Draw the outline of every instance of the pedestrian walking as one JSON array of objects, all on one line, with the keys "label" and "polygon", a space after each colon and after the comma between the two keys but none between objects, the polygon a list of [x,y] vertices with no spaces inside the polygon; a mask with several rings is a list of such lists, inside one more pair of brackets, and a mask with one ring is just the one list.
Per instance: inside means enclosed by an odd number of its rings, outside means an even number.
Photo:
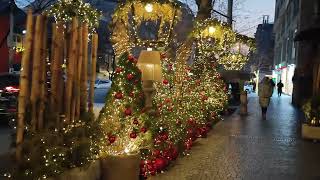
[{"label": "pedestrian walking", "polygon": [[278,95],[279,98],[282,94],[282,89],[284,86],[282,82],[281,83],[281,79],[277,85]]},{"label": "pedestrian walking", "polygon": [[261,107],[262,113],[263,120],[264,119],[266,119],[267,108],[268,108],[270,101],[270,99],[272,95],[272,91],[273,87],[271,83],[270,84],[270,79],[268,77],[264,77],[260,84],[259,85],[258,93],[259,99],[259,103]]}]

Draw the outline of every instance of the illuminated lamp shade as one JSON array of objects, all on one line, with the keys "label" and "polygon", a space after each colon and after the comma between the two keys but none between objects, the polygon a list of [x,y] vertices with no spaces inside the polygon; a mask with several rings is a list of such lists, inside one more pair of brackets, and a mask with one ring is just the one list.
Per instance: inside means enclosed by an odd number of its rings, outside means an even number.
[{"label": "illuminated lamp shade", "polygon": [[149,3],[147,5],[146,3],[145,10],[149,13],[151,13],[153,10],[153,5]]},{"label": "illuminated lamp shade", "polygon": [[215,34],[216,29],[214,28],[216,27],[210,26],[208,30],[208,31],[211,36],[214,32]]},{"label": "illuminated lamp shade", "polygon": [[149,80],[154,81],[161,82],[162,78],[162,72],[160,60],[160,52],[156,51],[150,51],[142,50],[140,54],[137,65],[141,71],[142,73],[142,80],[145,81]]}]

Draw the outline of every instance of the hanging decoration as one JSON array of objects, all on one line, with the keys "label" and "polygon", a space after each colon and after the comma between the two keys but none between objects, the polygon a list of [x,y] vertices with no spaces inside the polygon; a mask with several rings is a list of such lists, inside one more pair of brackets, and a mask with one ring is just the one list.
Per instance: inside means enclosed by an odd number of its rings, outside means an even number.
[{"label": "hanging decoration", "polygon": [[173,28],[181,16],[181,8],[177,2],[168,0],[157,1],[139,0],[135,1],[131,0],[119,5],[114,14],[112,19],[112,23],[111,27],[113,32],[111,37],[116,54],[118,56],[126,51],[130,52],[138,48],[142,48],[151,47],[156,49],[161,48],[166,48],[174,38]]},{"label": "hanging decoration", "polygon": [[79,21],[83,23],[86,22],[91,32],[95,32],[97,27],[98,27],[100,18],[101,18],[102,13],[95,9],[91,7],[90,3],[86,3],[81,0],[58,0],[58,2],[51,6],[46,12],[49,16],[53,16],[54,17],[56,22],[71,22],[73,17],[78,17]]}]

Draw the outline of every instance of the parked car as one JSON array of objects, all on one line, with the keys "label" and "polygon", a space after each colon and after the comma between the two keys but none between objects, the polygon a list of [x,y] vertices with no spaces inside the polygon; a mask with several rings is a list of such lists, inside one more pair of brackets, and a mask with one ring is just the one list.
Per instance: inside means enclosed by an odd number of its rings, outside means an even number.
[{"label": "parked car", "polygon": [[101,79],[97,79],[95,82],[94,89],[95,87],[94,94],[94,103],[105,103],[105,99],[107,95],[107,94],[111,88],[112,82],[111,80]]},{"label": "parked car", "polygon": [[17,106],[19,90],[19,84],[20,76],[16,74],[1,74],[0,77],[0,118],[3,119],[9,119],[7,118],[14,116],[17,111]]},{"label": "parked car", "polygon": [[94,88],[97,89],[106,89],[111,87],[112,82],[109,80],[107,80],[97,79],[95,82]]},{"label": "parked car", "polygon": [[253,90],[253,85],[249,84],[245,84],[244,87],[244,91],[248,91],[246,92],[249,93],[255,92]]}]

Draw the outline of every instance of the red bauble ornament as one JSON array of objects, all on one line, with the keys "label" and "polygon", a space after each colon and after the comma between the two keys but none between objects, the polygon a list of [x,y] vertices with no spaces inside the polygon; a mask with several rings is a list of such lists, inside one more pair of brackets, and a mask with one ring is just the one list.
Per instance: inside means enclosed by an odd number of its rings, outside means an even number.
[{"label": "red bauble ornament", "polygon": [[135,118],[133,122],[133,124],[138,125],[139,123],[137,119]]},{"label": "red bauble ornament", "polygon": [[123,72],[122,71],[123,69],[119,67],[117,67],[115,71],[117,73]]},{"label": "red bauble ornament", "polygon": [[134,97],[134,92],[130,92],[129,95],[130,97]]},{"label": "red bauble ornament", "polygon": [[171,101],[171,99],[167,98],[166,100],[165,98],[165,103],[170,103]]},{"label": "red bauble ornament", "polygon": [[135,58],[134,57],[133,55],[129,55],[128,58],[129,61],[132,62],[133,62]]},{"label": "red bauble ornament", "polygon": [[132,115],[132,111],[131,108],[126,108],[124,112],[126,116],[128,116]]},{"label": "red bauble ornament", "polygon": [[134,77],[134,75],[130,73],[130,74],[127,75],[127,78],[129,81],[133,79]]},{"label": "red bauble ornament", "polygon": [[167,85],[169,82],[167,79],[164,79],[163,82],[163,84]]},{"label": "red bauble ornament", "polygon": [[161,59],[162,59],[166,58],[166,54],[165,53],[161,53]]},{"label": "red bauble ornament", "polygon": [[137,137],[137,133],[135,132],[131,132],[130,134],[130,138],[135,139]]},{"label": "red bauble ornament", "polygon": [[178,157],[179,153],[177,148],[175,147],[171,149],[171,156],[174,161],[177,157]]},{"label": "red bauble ornament", "polygon": [[146,127],[142,127],[140,130],[140,132],[145,133],[147,132],[147,128]]},{"label": "red bauble ornament", "polygon": [[108,139],[111,144],[115,142],[116,138],[114,135],[110,135],[109,137],[108,135]]},{"label": "red bauble ornament", "polygon": [[123,97],[123,96],[122,92],[118,92],[115,94],[115,98],[118,99],[122,99]]},{"label": "red bauble ornament", "polygon": [[156,170],[159,171],[165,168],[166,164],[166,160],[165,162],[164,158],[156,158],[155,161],[154,165]]}]

